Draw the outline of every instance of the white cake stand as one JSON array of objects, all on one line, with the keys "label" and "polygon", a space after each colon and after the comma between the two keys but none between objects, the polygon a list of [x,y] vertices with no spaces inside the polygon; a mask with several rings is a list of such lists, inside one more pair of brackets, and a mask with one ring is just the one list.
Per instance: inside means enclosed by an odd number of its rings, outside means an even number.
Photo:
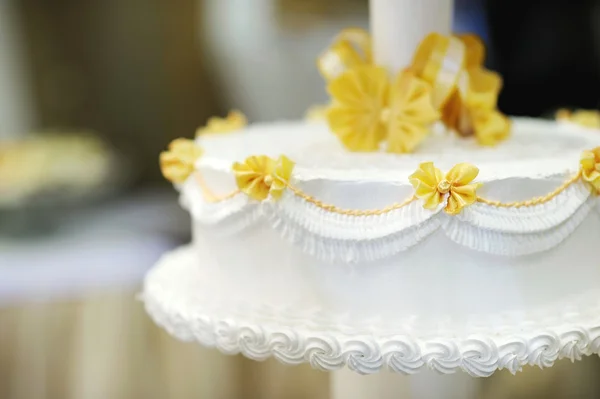
[{"label": "white cake stand", "polygon": [[[258,306],[231,301],[226,287],[216,287],[211,282],[211,277],[198,262],[198,250],[188,246],[166,254],[146,277],[142,298],[151,317],[174,336],[185,341],[196,341],[203,345],[216,348],[226,354],[241,354],[255,360],[264,360],[272,356],[283,363],[293,365],[309,363],[315,368],[326,371],[334,371],[332,381],[332,395],[334,399],[410,397],[426,398],[446,397],[477,398],[477,379],[471,377],[486,377],[501,369],[515,373],[526,365],[551,367],[558,358],[569,358],[573,361],[600,351],[600,310],[597,303],[574,315],[565,315],[564,321],[551,323],[533,322],[486,333],[479,331],[450,331],[436,335],[416,334],[412,336],[378,332],[369,325],[351,328],[331,321],[340,317],[311,309]],[[399,374],[412,375],[408,379]],[[439,374],[455,374],[450,377]]]}]

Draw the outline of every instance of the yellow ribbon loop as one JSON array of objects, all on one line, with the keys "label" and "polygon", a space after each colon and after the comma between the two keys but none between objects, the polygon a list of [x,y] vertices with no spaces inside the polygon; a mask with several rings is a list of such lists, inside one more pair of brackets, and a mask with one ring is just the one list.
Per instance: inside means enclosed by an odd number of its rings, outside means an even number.
[{"label": "yellow ribbon loop", "polygon": [[441,111],[441,119],[446,126],[464,136],[475,135],[480,143],[486,145],[494,145],[508,136],[510,125],[507,118],[496,111],[497,99],[503,82],[499,75],[483,68],[485,53],[484,45],[479,38],[473,35],[462,35],[455,37],[447,37],[437,34],[430,34],[421,44],[417,50],[411,69],[434,87],[434,103]]},{"label": "yellow ribbon loop", "polygon": [[497,73],[475,66],[464,71],[459,78],[458,90],[452,101],[443,111],[443,120],[449,128],[456,130],[460,134],[466,136],[475,135],[481,145],[494,145],[503,140],[508,136],[510,129],[510,124],[507,118],[496,110],[498,96],[502,86],[502,78]]},{"label": "yellow ribbon loop", "polygon": [[334,40],[332,45],[318,58],[317,64],[321,73],[326,80],[330,80],[334,79],[347,70],[360,65],[371,64],[372,60],[371,38],[368,32],[362,29],[356,28],[350,28],[342,31]]},{"label": "yellow ribbon loop", "polygon": [[447,37],[436,33],[432,33],[423,40],[416,51],[411,68],[416,75],[428,82],[432,85],[434,91],[433,96],[434,106],[439,109],[443,108],[455,90],[460,73],[465,69],[466,52],[467,48],[461,40],[455,37]]},{"label": "yellow ribbon loop", "polygon": [[461,34],[456,37],[461,40],[466,47],[465,62],[465,68],[468,69],[475,67],[482,67],[485,57],[485,49],[484,45],[478,36],[471,34]]}]

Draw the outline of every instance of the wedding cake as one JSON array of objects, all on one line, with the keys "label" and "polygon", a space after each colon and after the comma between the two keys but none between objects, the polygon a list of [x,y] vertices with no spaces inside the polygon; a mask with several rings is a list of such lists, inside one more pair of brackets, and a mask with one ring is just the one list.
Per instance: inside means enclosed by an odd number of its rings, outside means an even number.
[{"label": "wedding cake", "polygon": [[[242,113],[232,112],[227,118],[215,118],[197,132],[195,140],[177,139],[160,158],[163,174],[180,189],[182,206],[190,212],[193,228],[193,243],[167,256],[155,272],[164,282],[178,273],[189,273],[189,308],[198,303],[204,313],[225,320],[260,315],[261,320],[286,320],[289,326],[334,326],[337,331],[380,335],[391,334],[413,337],[437,337],[443,331],[496,332],[533,323],[565,323],[591,309],[600,309],[598,246],[600,235],[598,196],[600,189],[600,134],[551,121],[506,117],[495,108],[502,78],[483,67],[483,46],[476,36],[431,34],[421,38],[408,63],[395,70],[377,63],[370,35],[362,30],[350,29],[341,33],[321,56],[318,65],[326,81],[332,102],[307,121],[248,125]],[[512,358],[515,369],[528,360]],[[200,288],[193,281],[205,281]]]}]

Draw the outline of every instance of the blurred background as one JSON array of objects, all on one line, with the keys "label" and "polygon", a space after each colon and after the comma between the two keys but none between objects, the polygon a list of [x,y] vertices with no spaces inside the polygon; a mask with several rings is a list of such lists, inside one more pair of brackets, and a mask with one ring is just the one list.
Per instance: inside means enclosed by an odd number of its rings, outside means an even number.
[{"label": "blurred background", "polygon": [[[189,241],[189,217],[179,208],[175,191],[159,176],[158,154],[172,138],[189,136],[212,115],[223,115],[231,108],[241,109],[252,122],[302,117],[309,106],[326,101],[324,84],[316,69],[315,58],[337,32],[347,26],[368,27],[368,0],[55,0],[0,0],[0,399],[183,398],[328,398],[328,375],[303,366],[290,368],[272,361],[257,363],[173,340],[152,324],[136,297],[144,274],[163,252]],[[499,108],[511,115],[551,116],[559,107],[597,109],[600,103],[600,0],[456,0],[455,31],[479,33],[488,46],[488,66],[504,75],[505,85]],[[565,360],[545,371],[529,368],[515,378],[504,371],[480,382],[483,398],[600,398],[599,361],[595,356],[573,364]]]}]

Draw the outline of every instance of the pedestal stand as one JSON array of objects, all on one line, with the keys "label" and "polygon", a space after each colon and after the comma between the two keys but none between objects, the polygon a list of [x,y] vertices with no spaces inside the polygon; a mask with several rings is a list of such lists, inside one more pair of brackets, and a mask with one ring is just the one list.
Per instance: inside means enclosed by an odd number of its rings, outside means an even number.
[{"label": "pedestal stand", "polygon": [[231,301],[226,287],[215,287],[208,272],[198,264],[198,253],[190,247],[184,247],[166,255],[146,277],[143,298],[147,311],[154,320],[177,338],[217,348],[227,354],[242,354],[254,360],[263,360],[272,356],[284,363],[294,365],[306,362],[318,369],[332,372],[332,394],[334,399],[383,398],[477,398],[478,381],[475,377],[486,377],[503,368],[515,373],[527,364],[550,368],[557,359],[565,357],[574,360],[600,351],[600,307],[597,301],[590,301],[588,307],[555,323],[533,320],[521,325],[508,325],[499,330],[448,331],[437,334],[397,335],[379,332],[372,324],[351,328],[336,324],[339,315],[298,308],[269,307]]},{"label": "pedestal stand", "polygon": [[472,377],[465,373],[457,373],[450,375],[442,375],[430,370],[425,370],[417,374],[408,376],[386,371],[371,375],[361,376],[348,369],[332,372],[331,379],[331,399],[363,399],[367,398],[384,399],[405,399],[409,398],[428,399],[437,399],[442,398],[451,399],[455,398],[466,399],[476,399],[480,397],[479,392],[480,380]]}]

